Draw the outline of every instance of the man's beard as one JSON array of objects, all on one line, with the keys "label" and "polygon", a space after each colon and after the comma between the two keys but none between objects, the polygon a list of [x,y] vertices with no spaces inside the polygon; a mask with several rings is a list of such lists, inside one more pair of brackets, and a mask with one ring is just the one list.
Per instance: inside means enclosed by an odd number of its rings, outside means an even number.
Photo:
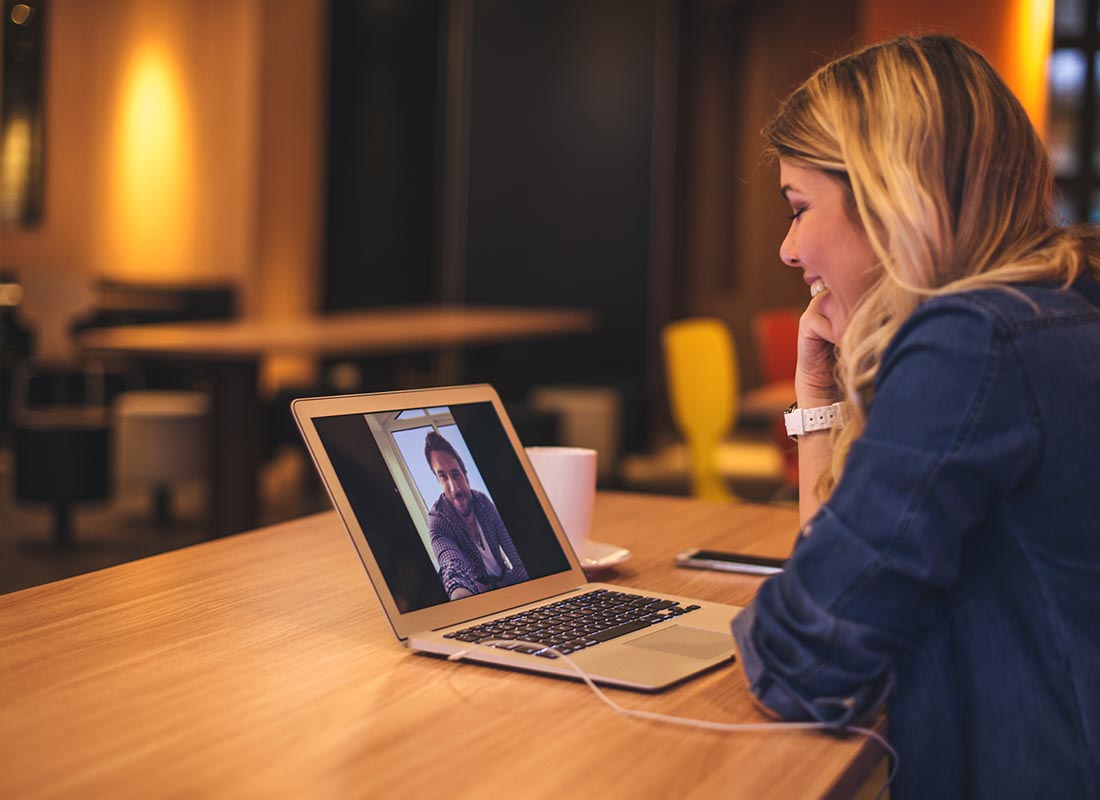
[{"label": "man's beard", "polygon": [[[472,501],[469,493],[463,492],[454,496],[451,501],[456,512],[463,518],[468,518],[473,514]],[[464,512],[461,507],[463,505],[466,507]]]}]

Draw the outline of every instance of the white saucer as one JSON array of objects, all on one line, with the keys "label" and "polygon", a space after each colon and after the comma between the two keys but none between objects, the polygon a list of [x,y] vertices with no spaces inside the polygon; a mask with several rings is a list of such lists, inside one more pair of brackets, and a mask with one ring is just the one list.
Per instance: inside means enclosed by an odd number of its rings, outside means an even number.
[{"label": "white saucer", "polygon": [[591,572],[607,569],[620,564],[630,558],[632,554],[630,550],[614,545],[590,540],[586,544],[581,559],[581,565],[584,570]]}]

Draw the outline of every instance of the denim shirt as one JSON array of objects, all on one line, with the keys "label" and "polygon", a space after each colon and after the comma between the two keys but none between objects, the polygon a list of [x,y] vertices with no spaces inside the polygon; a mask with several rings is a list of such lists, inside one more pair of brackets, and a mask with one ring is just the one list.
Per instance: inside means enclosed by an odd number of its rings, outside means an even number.
[{"label": "denim shirt", "polygon": [[843,476],[829,499],[803,528],[786,569],[763,584],[752,605],[732,623],[744,670],[757,699],[786,719],[814,719],[842,727],[887,701],[889,736],[900,756],[893,798],[1100,798],[1100,284],[1086,276],[1067,290],[1048,284],[968,292],[929,300],[903,325],[884,354],[863,434],[853,443]]}]

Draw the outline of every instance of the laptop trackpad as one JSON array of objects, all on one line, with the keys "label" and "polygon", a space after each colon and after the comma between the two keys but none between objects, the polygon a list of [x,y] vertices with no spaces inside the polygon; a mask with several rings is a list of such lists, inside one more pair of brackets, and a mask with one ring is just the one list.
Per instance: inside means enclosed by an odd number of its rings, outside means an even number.
[{"label": "laptop trackpad", "polygon": [[733,648],[732,634],[726,634],[678,625],[674,625],[648,635],[625,642],[623,646],[633,646],[701,659],[710,659],[731,653]]}]

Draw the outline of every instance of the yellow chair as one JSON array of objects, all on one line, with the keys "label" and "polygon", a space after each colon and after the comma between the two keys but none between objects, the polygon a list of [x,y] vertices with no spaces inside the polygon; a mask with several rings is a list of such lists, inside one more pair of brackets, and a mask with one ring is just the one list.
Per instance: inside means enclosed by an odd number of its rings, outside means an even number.
[{"label": "yellow chair", "polygon": [[726,478],[774,479],[782,476],[783,463],[780,453],[771,444],[748,442],[742,443],[725,441],[737,418],[740,388],[738,363],[731,333],[725,323],[717,319],[695,318],[678,321],[665,326],[662,335],[672,418],[687,444],[692,493],[698,498],[723,501],[737,498],[726,483]]},{"label": "yellow chair", "polygon": [[668,387],[673,421],[687,442],[693,493],[702,499],[727,500],[733,497],[714,466],[718,445],[730,430],[735,419],[739,379],[730,331],[722,322],[714,319],[688,319],[668,324],[662,334]]}]

